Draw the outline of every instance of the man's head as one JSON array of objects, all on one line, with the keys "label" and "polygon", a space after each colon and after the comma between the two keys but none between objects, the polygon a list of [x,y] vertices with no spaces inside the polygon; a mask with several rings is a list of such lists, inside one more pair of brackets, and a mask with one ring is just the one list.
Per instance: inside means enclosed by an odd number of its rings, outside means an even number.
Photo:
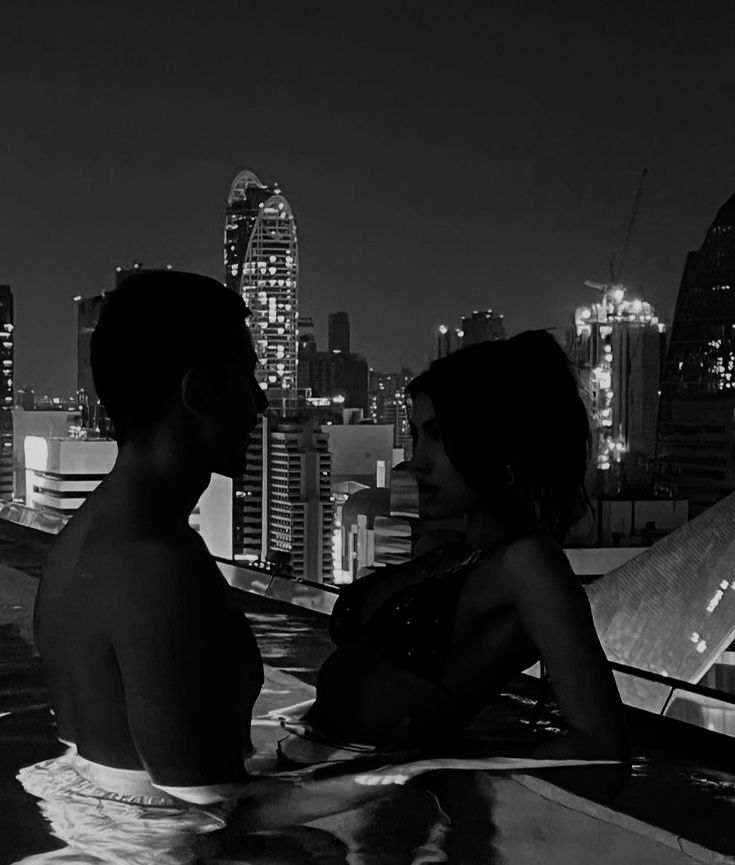
[{"label": "man's head", "polygon": [[[106,297],[91,342],[90,360],[96,391],[113,424],[120,448],[132,441],[146,441],[158,427],[175,417],[190,419],[211,445],[245,447],[248,435],[268,403],[253,374],[257,360],[246,321],[249,311],[242,298],[215,280],[195,274],[163,270],[131,275]],[[221,472],[225,465],[212,469]]]}]

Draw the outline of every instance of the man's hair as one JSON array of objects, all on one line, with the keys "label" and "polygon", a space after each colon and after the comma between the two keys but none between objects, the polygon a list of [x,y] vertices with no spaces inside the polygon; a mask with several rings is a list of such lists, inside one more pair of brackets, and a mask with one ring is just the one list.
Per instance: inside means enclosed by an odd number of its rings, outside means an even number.
[{"label": "man's hair", "polygon": [[159,270],[130,275],[105,297],[97,324],[91,338],[90,360],[95,389],[112,423],[118,443],[145,434],[168,413],[183,376],[190,369],[202,369],[209,373],[215,386],[225,386],[225,367],[234,358],[252,349],[246,322],[250,312],[242,298],[212,278],[185,272]]}]

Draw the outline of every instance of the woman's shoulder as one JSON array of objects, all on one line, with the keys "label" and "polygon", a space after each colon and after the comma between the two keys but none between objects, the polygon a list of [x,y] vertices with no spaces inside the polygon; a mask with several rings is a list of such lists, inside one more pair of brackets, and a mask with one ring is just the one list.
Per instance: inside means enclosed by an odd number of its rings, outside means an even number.
[{"label": "woman's shoulder", "polygon": [[555,540],[548,535],[539,533],[522,537],[503,544],[493,550],[492,555],[483,557],[477,564],[478,577],[472,582],[476,585],[486,585],[494,599],[512,602],[535,595],[543,595],[549,592],[578,592],[583,590],[580,582],[574,573],[563,550]]}]

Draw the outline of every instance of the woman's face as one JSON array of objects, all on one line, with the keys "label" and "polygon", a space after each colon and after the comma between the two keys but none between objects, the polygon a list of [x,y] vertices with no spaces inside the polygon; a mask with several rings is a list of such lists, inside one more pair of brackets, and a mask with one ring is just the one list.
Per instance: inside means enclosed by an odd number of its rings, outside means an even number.
[{"label": "woman's face", "polygon": [[479,497],[449,459],[442,441],[432,401],[426,394],[420,392],[412,401],[411,417],[409,422],[414,444],[414,453],[408,467],[416,475],[419,491],[419,512],[422,519],[438,519],[459,516],[480,507]]}]

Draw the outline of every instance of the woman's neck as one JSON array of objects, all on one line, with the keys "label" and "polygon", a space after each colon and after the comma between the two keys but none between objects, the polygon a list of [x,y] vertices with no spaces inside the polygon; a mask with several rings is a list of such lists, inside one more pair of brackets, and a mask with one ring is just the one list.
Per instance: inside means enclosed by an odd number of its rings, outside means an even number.
[{"label": "woman's neck", "polygon": [[487,510],[476,510],[467,513],[465,520],[465,543],[468,551],[494,546],[508,538],[507,533]]}]

